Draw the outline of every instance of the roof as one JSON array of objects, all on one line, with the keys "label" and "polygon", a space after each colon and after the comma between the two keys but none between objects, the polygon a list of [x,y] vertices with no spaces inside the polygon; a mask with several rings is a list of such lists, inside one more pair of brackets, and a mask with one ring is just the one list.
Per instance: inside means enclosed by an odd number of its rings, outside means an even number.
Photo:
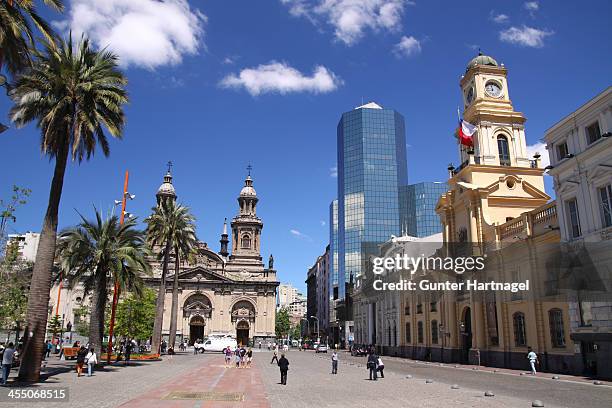
[{"label": "roof", "polygon": [[357,107],[354,109],[383,109],[383,107],[374,102],[370,102],[368,103]]}]

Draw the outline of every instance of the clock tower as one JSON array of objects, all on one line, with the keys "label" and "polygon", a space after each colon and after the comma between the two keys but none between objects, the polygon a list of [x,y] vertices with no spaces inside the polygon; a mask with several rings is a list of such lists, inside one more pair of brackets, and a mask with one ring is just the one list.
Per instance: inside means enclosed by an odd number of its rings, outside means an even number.
[{"label": "clock tower", "polygon": [[[468,63],[465,74],[460,81],[464,105],[464,119],[477,126],[477,132],[474,136],[474,160],[477,164],[517,167],[531,167],[531,161],[527,153],[524,126],[526,120],[523,114],[514,110],[509,94],[506,68],[491,57],[480,53]],[[462,162],[469,160],[468,153],[465,149],[460,152]]]},{"label": "clock tower", "polygon": [[550,197],[545,193],[543,175],[544,169],[540,168],[539,156],[528,157],[524,125],[526,120],[523,114],[514,110],[509,94],[506,68],[491,57],[480,53],[468,63],[465,73],[460,81],[464,105],[464,119],[477,127],[473,137],[473,150],[459,144],[461,165],[457,168],[449,167],[449,191],[442,195],[436,208],[444,228],[444,242],[470,242],[477,253],[483,251],[487,244],[496,241],[495,227],[547,203]]}]

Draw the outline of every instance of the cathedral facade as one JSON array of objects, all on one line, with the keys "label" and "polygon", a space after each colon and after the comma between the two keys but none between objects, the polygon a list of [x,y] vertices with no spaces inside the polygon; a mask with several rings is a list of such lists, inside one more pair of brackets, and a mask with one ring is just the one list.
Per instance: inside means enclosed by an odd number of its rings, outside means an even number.
[{"label": "cathedral facade", "polygon": [[[209,335],[232,335],[240,345],[256,344],[260,341],[264,343],[275,339],[276,291],[278,284],[271,254],[266,268],[261,255],[261,235],[264,224],[255,211],[259,200],[253,185],[253,179],[248,175],[238,197],[238,214],[230,221],[231,236],[228,232],[227,219],[223,225],[219,251],[215,251],[203,242],[198,242],[196,253],[184,261],[180,261],[178,278],[179,288],[177,339],[189,339],[190,344]],[[171,258],[166,279],[166,292],[162,336],[166,339],[169,333],[172,299],[172,283],[174,279],[174,259]],[[172,175],[168,171],[156,195],[158,206],[166,200],[176,200],[177,195],[172,182]],[[146,286],[158,290],[163,266],[160,261],[153,261],[152,265],[153,275],[145,278]]]}]

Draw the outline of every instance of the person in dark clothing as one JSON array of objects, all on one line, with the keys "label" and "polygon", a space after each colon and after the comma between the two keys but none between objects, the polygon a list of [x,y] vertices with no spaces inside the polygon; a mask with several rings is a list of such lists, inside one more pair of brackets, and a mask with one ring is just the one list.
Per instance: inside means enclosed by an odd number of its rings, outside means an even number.
[{"label": "person in dark clothing", "polygon": [[132,342],[128,340],[125,345],[125,353],[124,365],[129,365],[132,349]]},{"label": "person in dark clothing", "polygon": [[77,354],[76,362],[76,366],[77,376],[80,377],[82,372],[85,361],[88,351],[84,346],[81,346]]},{"label": "person in dark clothing", "polygon": [[275,347],[273,351],[273,356],[271,361],[270,364],[273,364],[276,359],[277,364],[279,361],[277,354],[277,348]]},{"label": "person in dark clothing", "polygon": [[372,380],[377,381],[378,358],[378,356],[371,350],[370,350],[370,354],[368,356],[367,363],[367,367],[369,370],[369,379]]},{"label": "person in dark clothing", "polygon": [[281,353],[281,357],[278,361],[278,365],[280,369],[281,379],[281,384],[286,386],[287,382],[287,375],[289,364],[289,362],[283,353],[282,355]]}]

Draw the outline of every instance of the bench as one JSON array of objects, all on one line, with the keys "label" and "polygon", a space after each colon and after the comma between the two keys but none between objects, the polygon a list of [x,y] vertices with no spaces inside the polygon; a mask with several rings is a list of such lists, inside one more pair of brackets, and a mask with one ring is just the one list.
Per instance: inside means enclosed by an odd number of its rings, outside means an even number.
[{"label": "bench", "polygon": [[63,349],[64,357],[65,359],[76,358],[78,353],[80,349],[79,347],[64,347]]}]

